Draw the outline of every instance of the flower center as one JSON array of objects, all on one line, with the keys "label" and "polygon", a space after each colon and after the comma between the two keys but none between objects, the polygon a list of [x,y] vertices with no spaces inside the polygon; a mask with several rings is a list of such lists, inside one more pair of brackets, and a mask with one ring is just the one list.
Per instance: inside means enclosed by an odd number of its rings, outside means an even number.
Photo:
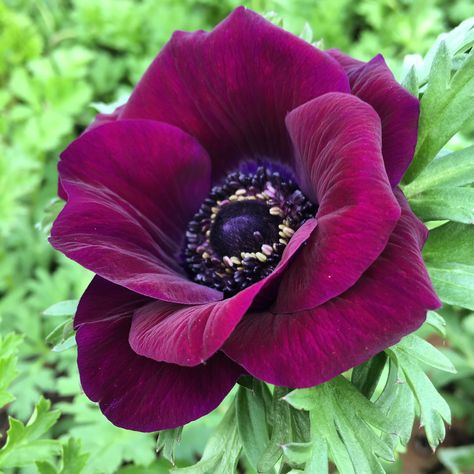
[{"label": "flower center", "polygon": [[235,172],[228,175],[222,185],[214,187],[188,225],[184,253],[186,268],[192,278],[197,282],[217,289],[229,296],[269,275],[276,267],[287,244],[297,229],[308,219],[314,216],[317,207],[309,201],[292,181],[283,179],[280,174],[263,167],[258,167],[254,173]]}]

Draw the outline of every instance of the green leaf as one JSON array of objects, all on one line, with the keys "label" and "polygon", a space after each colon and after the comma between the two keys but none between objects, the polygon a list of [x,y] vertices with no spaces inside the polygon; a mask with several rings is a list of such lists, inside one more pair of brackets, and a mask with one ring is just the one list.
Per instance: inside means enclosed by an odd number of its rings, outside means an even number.
[{"label": "green leaf", "polygon": [[430,235],[423,252],[429,273],[439,297],[446,303],[463,307],[474,310],[474,258],[474,248],[471,244],[474,240],[474,226],[454,223],[447,223],[430,231]]},{"label": "green leaf", "polygon": [[270,411],[272,396],[266,384],[257,380],[253,379],[252,389],[250,389],[240,386],[236,397],[236,410],[239,433],[244,452],[252,466],[256,469],[263,454],[270,441],[270,432],[269,421],[267,417]]},{"label": "green leaf", "polygon": [[386,363],[387,357],[385,353],[381,352],[366,362],[354,368],[352,372],[351,381],[354,386],[365,396],[370,399],[376,388]]},{"label": "green leaf", "polygon": [[313,446],[311,442],[306,443],[290,443],[282,445],[283,453],[291,465],[300,465],[305,463],[311,458]]},{"label": "green leaf", "polygon": [[242,447],[238,433],[235,404],[233,402],[224,417],[208,441],[201,460],[195,465],[183,468],[173,468],[170,472],[182,474],[225,474],[234,473],[237,465]]},{"label": "green leaf", "polygon": [[86,452],[91,453],[87,466],[87,473],[115,474],[122,464],[134,464],[142,466],[146,466],[152,463],[156,457],[155,449],[156,443],[154,436],[144,433],[135,432],[121,429],[108,422],[94,404],[88,402],[82,394],[76,396],[74,402],[61,404],[62,412],[70,416],[73,421],[68,429],[68,433],[75,438],[80,439]]},{"label": "green leaf", "polygon": [[409,200],[421,193],[430,189],[458,187],[473,183],[474,181],[474,145],[464,149],[450,153],[445,154],[434,159],[415,180],[403,188],[404,193]]},{"label": "green leaf", "polygon": [[446,219],[457,222],[470,224],[474,222],[474,188],[464,187],[442,187],[428,190],[418,194],[410,199],[410,204],[416,215],[425,221],[434,220],[442,220]]},{"label": "green leaf", "polygon": [[17,356],[18,348],[24,337],[11,333],[0,338],[0,408],[13,401],[16,398],[10,393],[9,388],[13,381],[18,376],[17,365]]},{"label": "green leaf", "polygon": [[298,410],[291,406],[290,407],[290,413],[292,433],[291,439],[293,442],[302,443],[306,442],[310,440],[310,427],[309,412],[302,410]]},{"label": "green leaf", "polygon": [[376,402],[377,405],[391,422],[392,428],[390,433],[383,434],[383,439],[395,450],[399,442],[402,446],[406,446],[411,438],[412,430],[416,414],[415,409],[415,399],[413,394],[406,383],[399,379],[398,375],[399,370],[394,361],[389,359],[389,373],[383,390]]},{"label": "green leaf", "polygon": [[425,92],[421,100],[421,110],[417,148],[413,162],[406,174],[405,182],[412,182],[429,163],[454,134],[458,132],[474,113],[474,51],[464,54],[462,64],[451,78],[452,58],[445,42],[441,41],[438,47],[433,63]]},{"label": "green leaf", "polygon": [[418,99],[419,88],[417,75],[416,70],[414,66],[411,66],[403,81],[402,82],[402,86],[406,89],[414,96]]},{"label": "green leaf", "polygon": [[290,408],[284,399],[288,392],[288,388],[275,386],[274,388],[272,404],[272,430],[271,437],[259,461],[257,468],[257,472],[268,472],[273,468],[283,454],[282,446],[291,440],[291,417]]},{"label": "green leaf", "polygon": [[437,263],[439,264],[431,264],[427,267],[434,286],[440,298],[446,303],[474,310],[474,266],[470,265],[454,264],[445,263],[447,264]]},{"label": "green leaf", "polygon": [[456,373],[456,370],[451,361],[441,352],[432,345],[420,337],[412,334],[403,338],[396,347],[398,353],[403,352],[412,362],[416,360],[428,367],[432,367],[450,373]]},{"label": "green leaf", "polygon": [[446,322],[444,318],[438,313],[434,311],[428,311],[426,322],[429,325],[437,331],[442,337],[446,337]]},{"label": "green leaf", "polygon": [[59,473],[62,474],[81,474],[83,471],[87,463],[89,457],[88,453],[83,452],[82,447],[82,443],[78,440],[73,438],[69,438],[66,444],[63,444],[62,448],[61,467]]},{"label": "green leaf", "polygon": [[423,256],[428,264],[433,265],[439,261],[442,263],[458,263],[466,265],[474,265],[474,250],[472,244],[474,240],[474,226],[455,223],[448,223],[430,231],[429,237],[423,250]]},{"label": "green leaf", "polygon": [[440,460],[444,465],[447,468],[454,474],[461,474],[469,471],[463,471],[466,469],[468,470],[474,468],[474,444],[469,446],[465,446],[453,448],[443,448],[438,451],[438,456]]},{"label": "green leaf", "polygon": [[411,335],[401,340],[399,344],[391,348],[387,352],[399,369],[399,378],[408,384],[416,400],[420,415],[421,423],[424,427],[429,444],[434,450],[445,437],[445,428],[444,421],[451,424],[451,414],[448,404],[438,392],[424,371],[421,365],[427,365],[451,372],[456,371],[447,358],[433,347],[428,349],[429,344],[418,336]]},{"label": "green leaf", "polygon": [[321,453],[327,453],[340,472],[347,474],[356,473],[385,473],[380,460],[384,459],[390,462],[394,460],[392,447],[380,437],[379,432],[390,433],[392,428],[390,422],[379,408],[365,397],[348,381],[344,377],[340,376],[330,381],[313,388],[293,391],[284,398],[295,408],[310,410],[313,449],[307,465],[317,473],[328,472],[328,462]]},{"label": "green leaf", "polygon": [[51,350],[55,352],[61,352],[75,346],[75,332],[73,326],[73,319],[68,319],[57,326],[46,338],[46,343],[52,348]]},{"label": "green leaf", "polygon": [[454,56],[465,51],[474,44],[474,18],[469,18],[461,23],[451,31],[441,34],[434,43],[426,55],[422,65],[418,72],[418,76],[423,85],[428,79],[432,66],[433,62],[441,42],[444,42],[451,56]]},{"label": "green leaf", "polygon": [[146,467],[139,465],[130,465],[122,467],[117,471],[113,474],[170,474],[170,470],[169,463],[163,459],[159,459],[150,465]]},{"label": "green leaf", "polygon": [[10,424],[7,434],[7,439],[6,443],[0,451],[0,467],[4,468],[23,467],[37,462],[46,461],[56,454],[59,454],[60,449],[60,445],[58,441],[45,439],[38,439],[42,436],[55,424],[61,413],[57,410],[50,411],[51,402],[45,399],[41,399],[36,406],[35,411],[26,425],[19,421],[10,417]]},{"label": "green leaf", "polygon": [[303,29],[300,34],[299,37],[305,41],[309,43],[312,43],[314,38],[313,30],[312,29],[308,22],[305,22],[304,25]]},{"label": "green leaf", "polygon": [[52,305],[43,312],[43,315],[56,317],[63,316],[74,316],[77,310],[78,300],[65,300]]},{"label": "green leaf", "polygon": [[177,445],[181,440],[181,438],[183,427],[179,427],[179,428],[162,431],[159,434],[157,442],[156,451],[158,453],[164,458],[170,462],[175,466],[175,450]]},{"label": "green leaf", "polygon": [[82,452],[81,442],[73,438],[69,438],[66,443],[62,445],[61,450],[60,466],[57,468],[49,462],[45,461],[35,463],[40,474],[80,474],[83,472],[90,454]]},{"label": "green leaf", "polygon": [[37,462],[36,465],[39,474],[58,474],[58,472],[55,466],[49,462],[48,461],[44,461],[42,462]]}]

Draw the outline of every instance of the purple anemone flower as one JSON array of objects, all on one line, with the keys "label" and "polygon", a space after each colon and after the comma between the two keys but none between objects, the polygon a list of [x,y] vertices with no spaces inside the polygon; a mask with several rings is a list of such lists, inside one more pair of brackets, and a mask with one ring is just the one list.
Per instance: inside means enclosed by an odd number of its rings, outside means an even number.
[{"label": "purple anemone flower", "polygon": [[420,254],[428,232],[410,209],[398,185],[412,159],[416,143],[419,102],[395,82],[381,55],[366,64],[332,50],[323,52],[245,8],[238,8],[211,32],[175,33],[145,73],[126,104],[110,115],[103,115],[63,152],[59,164],[60,194],[67,202],[53,226],[50,241],[55,248],[96,274],[80,301],[76,317],[79,370],[84,391],[116,426],[147,432],[173,428],[205,415],[219,404],[241,375],[249,374],[271,384],[299,388],[321,384],[392,345],[421,325],[428,309],[440,307]]}]

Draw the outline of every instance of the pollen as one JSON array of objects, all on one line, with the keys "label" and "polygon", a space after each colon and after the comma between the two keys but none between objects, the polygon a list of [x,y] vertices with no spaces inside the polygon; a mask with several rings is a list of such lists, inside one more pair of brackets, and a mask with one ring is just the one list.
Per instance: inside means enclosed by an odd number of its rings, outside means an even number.
[{"label": "pollen", "polygon": [[288,243],[301,225],[316,214],[317,206],[307,199],[292,179],[284,179],[279,172],[260,166],[252,173],[234,172],[229,174],[220,185],[214,187],[188,225],[185,236],[184,259],[184,266],[191,278],[198,283],[209,286],[224,292],[225,298],[232,295],[269,275],[276,267],[281,258]]}]

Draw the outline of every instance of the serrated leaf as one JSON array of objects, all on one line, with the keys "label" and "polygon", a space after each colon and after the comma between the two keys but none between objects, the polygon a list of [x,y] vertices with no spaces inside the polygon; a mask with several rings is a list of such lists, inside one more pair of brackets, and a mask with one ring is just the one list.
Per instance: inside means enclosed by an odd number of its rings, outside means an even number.
[{"label": "serrated leaf", "polygon": [[61,456],[59,468],[57,468],[50,462],[45,461],[36,463],[39,474],[80,474],[83,472],[90,454],[82,452],[81,442],[73,438],[69,438],[66,443],[61,446]]},{"label": "serrated leaf", "polygon": [[418,98],[419,88],[417,75],[416,70],[414,66],[411,66],[403,81],[402,82],[402,86],[411,94],[417,98]]},{"label": "serrated leaf", "polygon": [[260,459],[256,471],[264,473],[270,471],[278,461],[282,455],[282,445],[291,440],[291,417],[290,408],[284,399],[288,392],[288,388],[275,386],[273,395],[272,406],[272,430],[271,437]]},{"label": "serrated leaf", "polygon": [[458,263],[466,265],[474,265],[474,250],[472,244],[474,240],[474,225],[465,225],[457,223],[448,223],[430,231],[429,237],[423,250],[423,256],[427,263],[431,264],[436,262],[447,263]]},{"label": "serrated leaf", "polygon": [[469,446],[464,446],[452,448],[443,448],[438,451],[438,456],[440,460],[444,465],[447,468],[454,474],[461,474],[464,472],[471,472],[469,471],[464,471],[474,468],[474,444]]},{"label": "serrated leaf", "polygon": [[252,466],[256,469],[261,459],[264,452],[270,441],[270,430],[268,416],[271,406],[272,396],[266,384],[257,380],[253,379],[252,388],[251,390],[242,386],[239,389],[236,398],[236,410],[239,433],[244,452]]},{"label": "serrated leaf", "polygon": [[[312,438],[312,451],[310,459],[306,463],[304,471],[305,474],[324,474],[328,473],[329,469],[329,458],[328,445],[326,440],[320,436],[315,432]],[[317,420],[311,420],[315,422]]]},{"label": "serrated leaf", "polygon": [[142,466],[146,466],[152,463],[156,456],[155,450],[156,444],[154,437],[148,434],[130,431],[121,429],[107,422],[96,406],[85,401],[83,395],[78,395],[74,403],[65,403],[61,405],[63,412],[73,417],[73,422],[68,430],[70,435],[81,440],[86,452],[90,453],[90,458],[87,467],[87,472],[99,472],[103,474],[109,474],[116,473],[121,465],[131,463]]},{"label": "serrated leaf", "polygon": [[305,41],[309,43],[312,43],[313,41],[313,37],[314,37],[312,28],[311,27],[308,22],[305,22],[303,29],[300,34],[299,37]]},{"label": "serrated leaf", "polygon": [[61,466],[59,474],[81,474],[85,467],[89,457],[88,453],[83,452],[82,447],[82,443],[78,440],[70,437],[65,445],[64,443],[62,447]]},{"label": "serrated leaf", "polygon": [[420,344],[421,339],[416,336],[409,336],[407,342],[405,337],[398,345],[390,348],[387,352],[399,369],[399,378],[408,384],[416,400],[420,415],[421,424],[424,426],[427,438],[431,447],[435,449],[445,437],[445,427],[444,422],[451,423],[451,415],[449,405],[438,392],[420,365],[420,363],[433,366],[438,368],[446,365],[451,369],[445,361],[445,356],[439,357],[440,353],[434,356],[435,359],[431,365],[426,353],[426,341]]},{"label": "serrated leaf", "polygon": [[242,448],[238,432],[236,416],[235,404],[233,403],[216,429],[208,441],[201,460],[195,465],[183,468],[173,468],[170,472],[181,474],[226,474],[235,472],[240,453]]},{"label": "serrated leaf", "polygon": [[157,441],[156,452],[160,454],[164,458],[170,462],[175,466],[175,451],[177,444],[181,441],[181,437],[183,429],[183,427],[177,427],[179,428],[166,430],[160,432]]},{"label": "serrated leaf", "polygon": [[427,316],[426,323],[436,330],[442,337],[446,337],[446,322],[444,318],[438,313],[434,311],[428,311]]},{"label": "serrated leaf", "polygon": [[376,388],[386,363],[387,357],[385,353],[381,352],[366,362],[354,368],[352,372],[351,381],[356,388],[365,396],[370,399]]},{"label": "serrated leaf", "polygon": [[18,374],[17,365],[17,355],[19,345],[23,339],[21,336],[11,333],[0,339],[0,408],[13,401],[16,398],[10,393],[9,388],[12,383]]},{"label": "serrated leaf", "polygon": [[403,338],[397,345],[397,351],[405,353],[406,357],[412,361],[416,360],[428,367],[432,367],[450,373],[456,373],[456,370],[451,361],[441,352],[432,345],[423,339],[413,334],[411,334]]},{"label": "serrated leaf", "polygon": [[423,251],[423,255],[434,286],[441,299],[446,303],[463,307],[474,310],[474,300],[472,296],[474,292],[474,248],[471,244],[474,240],[474,226],[455,223],[447,223],[430,231],[430,235]]},{"label": "serrated leaf", "polygon": [[301,410],[297,410],[293,407],[290,406],[290,413],[292,432],[291,441],[300,443],[310,441],[310,424],[309,415],[307,411]]},{"label": "serrated leaf", "polygon": [[50,411],[51,401],[44,399],[40,399],[31,418],[26,425],[16,419],[10,418],[10,426],[7,432],[7,441],[0,451],[0,467],[6,468],[21,467],[36,463],[37,462],[46,461],[56,454],[59,454],[60,449],[60,445],[58,441],[45,439],[38,439],[48,431],[56,422],[60,414],[58,410]]},{"label": "serrated leaf", "polygon": [[72,318],[62,322],[57,326],[51,332],[46,338],[46,343],[50,346],[52,351],[57,352],[61,352],[75,346],[75,333]]},{"label": "serrated leaf", "polygon": [[442,220],[446,219],[457,222],[464,223],[474,223],[474,188],[464,187],[444,187],[427,190],[412,197],[409,202],[412,209],[418,217],[425,221],[434,220]]},{"label": "serrated leaf", "polygon": [[311,458],[313,446],[311,442],[306,443],[290,443],[282,445],[283,453],[291,465],[299,465],[304,464]]},{"label": "serrated leaf", "polygon": [[402,446],[406,446],[411,438],[412,430],[415,418],[415,399],[407,384],[402,381],[398,378],[398,373],[399,369],[393,360],[389,360],[389,373],[384,387],[379,397],[375,403],[382,411],[392,423],[392,429],[390,433],[382,434],[387,443],[391,444],[394,451],[400,441]]},{"label": "serrated leaf", "polygon": [[48,316],[56,317],[67,316],[74,316],[77,310],[78,300],[66,300],[54,304],[45,310],[43,311],[43,315]]},{"label": "serrated leaf", "polygon": [[316,467],[315,458],[324,469],[318,468],[318,473],[327,472],[328,463],[321,460],[321,454],[317,452],[327,446],[327,453],[340,472],[349,473],[384,473],[380,459],[393,461],[393,451],[391,445],[385,442],[375,430],[387,433],[391,432],[392,427],[390,422],[379,408],[365,397],[348,381],[344,377],[340,376],[330,381],[316,387],[294,391],[284,398],[295,408],[302,408],[310,410],[313,449],[309,463],[312,468]]},{"label": "serrated leaf", "polygon": [[39,474],[58,474],[58,472],[55,466],[51,463],[47,461],[42,461],[44,462],[36,462],[36,467],[38,471]]},{"label": "serrated leaf", "polygon": [[429,263],[428,270],[433,284],[440,298],[446,303],[474,310],[474,266],[470,265],[442,263],[433,264]]},{"label": "serrated leaf", "polygon": [[405,176],[405,182],[412,182],[429,163],[454,134],[458,132],[464,124],[474,113],[474,51],[464,54],[463,62],[451,78],[451,70],[452,66],[451,55],[444,41],[441,41],[434,59],[427,85],[426,90],[421,100],[421,109],[417,147],[414,159]]},{"label": "serrated leaf", "polygon": [[444,154],[438,157],[430,163],[416,179],[403,188],[404,193],[409,200],[418,194],[429,189],[433,189],[447,187],[460,187],[474,182],[474,145],[464,149],[450,153]]},{"label": "serrated leaf", "polygon": [[426,55],[421,65],[418,69],[418,75],[421,83],[425,83],[428,79],[432,67],[433,61],[436,55],[438,49],[441,42],[444,42],[451,56],[454,56],[465,51],[471,47],[474,42],[474,18],[469,18],[461,23],[451,31],[443,33],[438,37]]}]

